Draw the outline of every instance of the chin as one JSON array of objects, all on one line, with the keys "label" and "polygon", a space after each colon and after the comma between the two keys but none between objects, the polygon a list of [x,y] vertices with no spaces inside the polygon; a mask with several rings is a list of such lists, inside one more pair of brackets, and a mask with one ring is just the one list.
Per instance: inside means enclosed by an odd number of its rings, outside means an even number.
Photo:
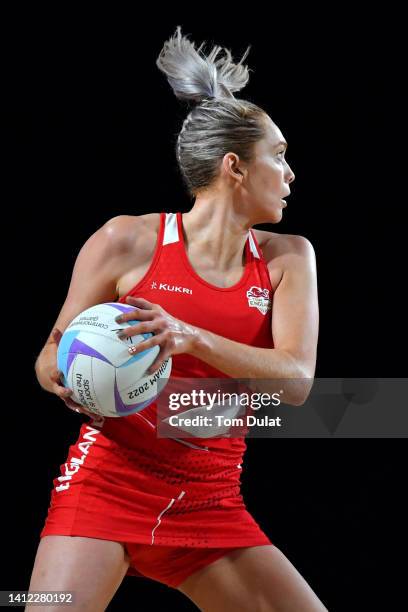
[{"label": "chin", "polygon": [[283,214],[282,213],[283,207],[279,198],[277,204],[276,199],[272,201],[265,206],[265,203],[258,209],[257,214],[258,219],[254,224],[260,224],[265,223],[274,224],[279,223],[282,219]]},{"label": "chin", "polygon": [[275,213],[264,215],[261,220],[257,221],[257,223],[275,224],[279,223],[282,219],[282,213],[280,212],[275,212]]},{"label": "chin", "polygon": [[268,216],[270,220],[269,222],[273,223],[277,223],[281,221],[283,215],[282,212],[283,209],[281,204],[279,203],[278,205],[274,204],[268,211]]}]

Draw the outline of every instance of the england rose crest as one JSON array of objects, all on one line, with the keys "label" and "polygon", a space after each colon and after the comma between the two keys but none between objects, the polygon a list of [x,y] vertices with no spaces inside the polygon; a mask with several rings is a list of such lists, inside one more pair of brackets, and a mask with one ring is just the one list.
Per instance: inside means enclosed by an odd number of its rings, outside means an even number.
[{"label": "england rose crest", "polygon": [[269,289],[262,289],[253,285],[247,292],[246,295],[248,299],[248,303],[250,307],[256,307],[264,316],[271,307],[271,301],[269,297]]}]

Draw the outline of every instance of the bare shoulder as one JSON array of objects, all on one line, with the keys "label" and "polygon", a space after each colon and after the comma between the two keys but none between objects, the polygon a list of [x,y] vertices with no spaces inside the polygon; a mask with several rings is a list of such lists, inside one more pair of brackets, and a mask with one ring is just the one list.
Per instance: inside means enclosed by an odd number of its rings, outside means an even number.
[{"label": "bare shoulder", "polygon": [[276,290],[280,283],[285,272],[292,268],[299,268],[300,258],[305,261],[304,265],[311,267],[315,267],[315,256],[314,249],[310,241],[305,237],[300,235],[284,234],[260,230],[253,230],[266,262],[268,269],[272,286]]},{"label": "bare shoulder", "polygon": [[122,239],[129,235],[132,239],[134,231],[143,228],[148,231],[150,230],[157,231],[159,226],[160,217],[160,213],[149,213],[151,214],[137,215],[120,215],[113,217],[106,222],[105,226],[107,233]]},{"label": "bare shoulder", "polygon": [[147,251],[146,255],[149,256],[149,250],[154,250],[155,242],[154,238],[157,234],[160,220],[160,213],[152,213],[143,215],[119,215],[112,218],[107,221],[104,226],[105,233],[111,242],[113,247],[122,252],[133,252],[135,248],[140,255]]},{"label": "bare shoulder", "polygon": [[268,264],[273,262],[275,259],[294,254],[301,255],[314,255],[314,249],[309,239],[301,235],[287,234],[279,234],[279,233],[253,229],[255,235],[264,257]]}]

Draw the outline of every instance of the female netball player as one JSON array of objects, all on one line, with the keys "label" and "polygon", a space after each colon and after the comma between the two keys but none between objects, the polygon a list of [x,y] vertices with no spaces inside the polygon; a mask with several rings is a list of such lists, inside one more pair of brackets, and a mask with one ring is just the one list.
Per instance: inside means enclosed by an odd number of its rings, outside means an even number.
[{"label": "female netball player", "polygon": [[[153,371],[171,354],[173,361],[172,377],[211,378],[314,379],[318,330],[318,301],[314,250],[307,238],[251,229],[254,224],[280,222],[294,175],[285,158],[286,141],[278,127],[261,107],[232,95],[248,82],[248,67],[233,63],[229,50],[218,60],[220,46],[207,55],[181,35],[180,27],[164,45],[157,62],[178,98],[194,102],[178,137],[176,151],[181,174],[195,202],[188,214],[162,212],[137,216],[120,215],[109,220],[85,242],[76,260],[67,297],[48,340],[35,365],[40,386],[62,398],[70,408],[86,413],[62,386],[56,362],[57,342],[71,320],[81,311],[95,304],[116,301],[134,306],[131,317],[141,322],[127,329],[127,335],[154,332],[137,350],[157,344],[161,347]],[[125,575],[144,576],[180,590],[203,611],[248,611],[313,612],[326,610],[309,585],[248,512],[239,490],[245,437],[198,438],[194,441],[157,437],[156,402],[140,412],[123,418],[94,418],[82,425],[77,443],[72,445],[54,486],[31,577],[30,591],[72,591],[75,595],[74,610],[105,610]]]}]

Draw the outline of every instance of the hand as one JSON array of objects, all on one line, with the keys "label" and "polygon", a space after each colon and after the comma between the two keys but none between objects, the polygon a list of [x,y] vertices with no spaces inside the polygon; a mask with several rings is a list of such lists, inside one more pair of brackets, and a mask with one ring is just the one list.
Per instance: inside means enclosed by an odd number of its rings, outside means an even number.
[{"label": "hand", "polygon": [[125,302],[135,306],[135,310],[120,315],[114,320],[119,323],[137,319],[141,323],[122,329],[118,336],[122,339],[148,332],[154,333],[152,337],[129,349],[131,356],[154,346],[159,345],[161,349],[155,360],[147,371],[150,374],[160,367],[172,354],[188,353],[192,351],[199,333],[199,329],[175,318],[165,311],[159,304],[155,304],[145,299],[128,296]]},{"label": "hand", "polygon": [[67,388],[62,384],[61,379],[63,376],[63,372],[59,371],[57,367],[57,354],[58,346],[62,336],[61,331],[55,327],[51,334],[50,340],[48,341],[41,354],[38,361],[38,366],[36,366],[37,375],[40,385],[46,390],[56,395],[63,400],[67,407],[76,412],[82,413],[94,418],[97,414],[87,411],[85,407],[70,398],[73,393],[71,389]]}]

